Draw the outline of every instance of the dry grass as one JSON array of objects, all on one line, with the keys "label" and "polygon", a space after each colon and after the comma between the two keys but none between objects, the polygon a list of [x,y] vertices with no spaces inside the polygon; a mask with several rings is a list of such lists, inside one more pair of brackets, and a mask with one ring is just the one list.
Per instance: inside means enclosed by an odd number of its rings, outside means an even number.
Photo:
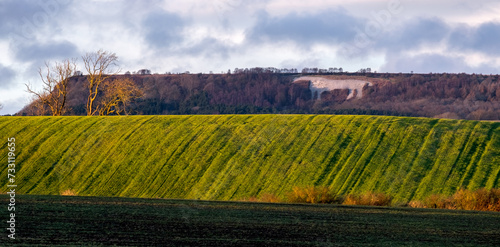
[{"label": "dry grass", "polygon": [[292,191],[288,196],[288,202],[295,203],[335,203],[340,201],[327,187],[318,186],[320,187],[311,186],[311,187],[302,188],[298,187],[294,187]]},{"label": "dry grass", "polygon": [[446,197],[441,195],[430,195],[425,201],[424,199],[424,204],[426,208],[434,208],[451,209],[453,208],[453,204],[451,200],[448,200],[450,199]]},{"label": "dry grass", "polygon": [[461,189],[453,195],[448,197],[441,195],[433,195],[429,197],[422,202],[418,201],[413,201],[408,204],[408,206],[416,208],[429,208],[452,209],[466,210],[489,211],[496,211],[500,212],[500,189],[494,189],[488,190],[483,188],[475,191],[465,189]]},{"label": "dry grass", "polygon": [[[303,188],[299,187],[294,187],[287,197],[286,202],[293,203],[325,203],[351,205],[380,206],[406,206],[414,208],[456,209],[461,210],[494,211],[500,212],[500,189],[494,189],[488,190],[483,188],[475,191],[461,189],[451,196],[437,195],[432,195],[421,201],[412,201],[403,205],[392,205],[392,197],[386,194],[370,192],[358,195],[348,195],[343,198],[335,195],[326,187],[318,186],[311,186]],[[254,197],[246,198],[240,201],[255,202],[281,203],[285,201],[279,197],[271,193],[265,193],[258,198]],[[76,195],[72,190],[67,190],[61,195]]]},{"label": "dry grass", "polygon": [[415,208],[425,208],[425,204],[423,202],[419,201],[410,201],[407,205],[408,207]]},{"label": "dry grass", "polygon": [[378,206],[390,206],[392,201],[392,197],[383,193],[381,193],[367,192],[367,193],[359,195],[348,195],[345,199],[343,203],[343,204],[348,205],[357,205]]},{"label": "dry grass", "polygon": [[74,196],[78,195],[73,191],[74,190],[68,189],[62,192],[61,193],[62,196]]},{"label": "dry grass", "polygon": [[255,197],[255,196],[250,197],[239,200],[239,201],[246,202],[260,202],[275,203],[279,203],[283,201],[277,196],[271,193],[265,193],[259,197]]},{"label": "dry grass", "polygon": [[239,201],[248,202],[259,202],[259,199],[256,197],[248,197],[250,198],[245,198]]},{"label": "dry grass", "polygon": [[265,193],[260,197],[259,201],[264,202],[274,203],[278,203],[281,202],[281,199],[275,195],[270,193]]},{"label": "dry grass", "polygon": [[462,189],[460,190],[451,197],[453,201],[456,209],[469,210],[492,211],[500,211],[500,189],[494,189],[488,190],[483,188],[475,191],[473,191]]}]

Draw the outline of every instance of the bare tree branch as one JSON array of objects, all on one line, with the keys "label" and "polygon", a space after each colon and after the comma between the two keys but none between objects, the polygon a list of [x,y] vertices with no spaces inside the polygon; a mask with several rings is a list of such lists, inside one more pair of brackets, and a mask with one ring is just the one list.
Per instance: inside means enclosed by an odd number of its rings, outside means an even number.
[{"label": "bare tree branch", "polygon": [[127,107],[129,103],[133,101],[134,99],[142,97],[143,93],[130,78],[122,78],[107,82],[103,83],[103,95],[101,99],[101,107],[99,111],[99,115],[105,115],[116,114],[118,115],[123,114],[128,115]]},{"label": "bare tree branch", "polygon": [[87,115],[90,116],[95,115],[99,110],[99,106],[94,106],[94,102],[99,94],[99,88],[101,84],[105,81],[111,76],[118,73],[120,69],[113,70],[113,67],[116,67],[118,58],[117,58],[116,54],[101,50],[96,52],[88,53],[82,57],[87,73],[87,85],[89,92],[86,108],[87,110]]},{"label": "bare tree branch", "polygon": [[[45,69],[39,68],[39,75],[42,81],[43,86],[42,90],[37,93],[30,84],[25,84],[28,92],[34,95],[32,103],[42,104],[48,106],[52,115],[55,116],[62,116],[66,111],[66,104],[69,81],[76,70],[76,59],[64,60],[60,63],[56,62],[54,66],[51,66],[49,62],[45,62]],[[36,113],[43,115],[46,111],[39,111]]]}]

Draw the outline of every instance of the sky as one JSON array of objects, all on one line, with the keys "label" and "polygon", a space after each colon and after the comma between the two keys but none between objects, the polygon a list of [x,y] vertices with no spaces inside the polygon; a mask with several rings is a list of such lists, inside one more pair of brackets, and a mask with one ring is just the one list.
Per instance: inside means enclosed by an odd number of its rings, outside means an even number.
[{"label": "sky", "polygon": [[66,0],[0,0],[0,102],[3,106],[0,115],[16,113],[31,100],[25,86],[26,82],[39,90],[43,87],[37,71],[47,62],[53,63],[72,58],[79,59],[79,69],[84,72],[80,56],[102,49],[114,53],[119,57],[119,67],[122,72],[149,69],[154,73],[179,72],[189,71],[193,73],[225,72],[229,69],[259,67],[296,68],[300,70],[305,67],[332,68],[337,67],[352,72],[366,67],[378,72],[451,73],[471,73],[498,74],[500,69],[500,1],[494,0],[318,0],[257,0],[253,1],[237,0],[90,0],[86,1]]}]

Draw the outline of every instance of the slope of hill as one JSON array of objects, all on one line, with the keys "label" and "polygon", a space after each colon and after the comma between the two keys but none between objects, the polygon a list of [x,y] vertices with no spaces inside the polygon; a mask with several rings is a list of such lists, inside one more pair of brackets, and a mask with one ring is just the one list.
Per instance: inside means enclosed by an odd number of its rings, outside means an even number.
[{"label": "slope of hill", "polygon": [[[395,196],[396,201],[418,200],[435,193],[451,194],[461,187],[472,189],[500,187],[500,123],[398,117],[302,115],[221,115],[217,116],[140,116],[116,117],[0,117],[0,137],[16,137],[17,172],[18,194],[60,194],[68,189],[79,195],[134,197],[232,200],[269,193],[284,196],[295,186],[324,185],[341,194],[371,191],[382,192]],[[7,142],[1,144],[0,160],[7,161]],[[7,178],[7,166],[0,166],[0,176]],[[0,190],[6,190],[6,179],[1,179]]]}]

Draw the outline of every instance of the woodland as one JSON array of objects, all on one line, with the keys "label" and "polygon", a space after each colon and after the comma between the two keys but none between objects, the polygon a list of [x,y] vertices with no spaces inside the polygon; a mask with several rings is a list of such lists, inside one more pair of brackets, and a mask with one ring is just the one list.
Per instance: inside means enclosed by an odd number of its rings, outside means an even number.
[{"label": "woodland", "polygon": [[[105,79],[109,81],[132,81],[141,92],[140,97],[129,97],[126,108],[117,112],[110,111],[109,114],[148,115],[225,114],[339,114],[404,116],[478,120],[500,120],[500,75],[460,74],[345,73],[306,74],[300,73],[275,73],[263,70],[241,70],[236,73],[214,74],[138,74],[112,75]],[[350,90],[334,90],[315,95],[311,92],[308,81],[292,82],[296,78],[303,75],[324,76],[334,76],[340,79],[356,78],[373,82],[371,86],[363,87],[363,98],[346,100]],[[88,77],[80,74],[69,78],[66,110],[64,115],[86,115],[86,105],[88,94]],[[34,101],[16,115],[51,115],[48,111],[37,111]],[[105,87],[97,93],[96,103],[105,98]]]}]

